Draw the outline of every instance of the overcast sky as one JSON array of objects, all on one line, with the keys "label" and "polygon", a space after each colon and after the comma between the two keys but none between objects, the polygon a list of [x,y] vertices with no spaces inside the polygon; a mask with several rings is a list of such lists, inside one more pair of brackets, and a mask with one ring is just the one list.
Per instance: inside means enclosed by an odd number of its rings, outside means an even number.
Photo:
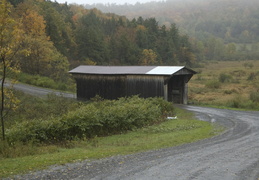
[{"label": "overcast sky", "polygon": [[[162,1],[160,0],[55,0],[59,3],[63,3],[67,2],[68,4],[72,3],[81,4],[79,5],[84,4],[89,4],[100,3],[105,4],[109,3],[112,4],[110,3],[123,4],[127,3],[130,4],[135,4],[137,2],[144,3],[154,1]],[[56,1],[54,0],[53,0],[51,1]]]}]

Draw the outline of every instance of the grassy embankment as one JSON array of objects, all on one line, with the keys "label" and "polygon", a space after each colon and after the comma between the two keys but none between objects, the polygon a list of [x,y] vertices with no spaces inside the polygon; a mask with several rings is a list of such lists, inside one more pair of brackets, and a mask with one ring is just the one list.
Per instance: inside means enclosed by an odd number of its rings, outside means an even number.
[{"label": "grassy embankment", "polygon": [[221,61],[219,62],[211,62],[205,63],[203,68],[196,68],[195,70],[200,73],[193,77],[189,83],[190,90],[189,92],[190,102],[191,102],[197,105],[205,105],[221,107],[245,109],[259,110],[259,61]]},{"label": "grassy embankment", "polygon": [[[6,177],[17,174],[25,173],[32,170],[42,169],[55,164],[62,164],[84,160],[89,160],[107,157],[120,154],[121,155],[162,148],[176,146],[186,143],[189,143],[213,136],[219,132],[219,129],[209,123],[195,120],[192,114],[179,109],[175,109],[174,112],[178,116],[178,120],[169,120],[156,123],[150,126],[146,126],[122,133],[104,137],[98,137],[83,139],[74,139],[70,141],[59,142],[37,143],[34,138],[27,142],[15,142],[12,144],[0,149],[0,177]],[[66,100],[55,97],[52,97],[46,100],[40,99],[42,100],[30,98],[30,102],[23,102],[24,108],[20,109],[20,111],[24,111],[23,116],[19,117],[25,119],[19,121],[15,115],[9,116],[19,124],[23,124],[23,121],[27,121],[31,114],[37,115],[37,118],[41,118],[47,114],[54,117],[60,115],[56,111],[64,111],[60,113],[66,114],[67,109],[65,107],[71,107],[68,109],[77,112],[77,106]],[[14,135],[15,133],[16,123],[12,123],[7,126],[10,132],[14,126]],[[40,115],[32,110],[35,109],[42,114]],[[47,124],[48,120],[40,122]],[[60,110],[60,104],[64,107]],[[66,123],[66,119],[63,119],[63,123]],[[31,129],[24,127],[26,131]],[[1,146],[5,144],[0,142]],[[111,110],[117,110],[112,108]],[[71,118],[73,114],[69,116]],[[28,109],[31,105],[32,107]]]}]

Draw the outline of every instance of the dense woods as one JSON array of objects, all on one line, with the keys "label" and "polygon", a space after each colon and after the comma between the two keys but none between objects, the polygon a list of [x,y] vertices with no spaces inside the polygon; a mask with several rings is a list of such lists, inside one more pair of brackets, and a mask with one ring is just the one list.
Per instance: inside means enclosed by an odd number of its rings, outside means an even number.
[{"label": "dense woods", "polygon": [[[196,60],[187,36],[180,34],[178,29],[174,23],[168,28],[158,25],[158,21],[154,18],[150,18],[144,19],[140,17],[130,20],[125,17],[109,13],[103,13],[96,9],[87,9],[79,5],[74,5],[60,4],[56,2],[37,0],[38,1],[24,0],[17,1],[10,0],[12,7],[9,14],[15,21],[21,23],[21,29],[23,32],[23,38],[20,42],[21,48],[16,55],[16,59],[19,63],[22,72],[30,74],[37,74],[50,77],[56,79],[65,78],[64,74],[71,68],[81,64],[114,65],[176,65],[181,64],[191,66]],[[2,3],[6,2],[2,0]]]},{"label": "dense woods", "polygon": [[165,25],[169,28],[171,23],[175,23],[179,27],[180,31],[186,33],[192,40],[192,44],[194,48],[194,52],[198,60],[236,60],[259,59],[259,29],[258,25],[259,23],[259,0],[202,0],[165,0],[160,2],[151,2],[143,4],[137,2],[135,5],[127,4],[122,5],[110,4],[104,4],[84,5],[88,8],[97,8],[104,12],[112,12],[120,15],[124,15],[130,19],[140,16],[146,18],[155,17],[159,23],[159,25]]},{"label": "dense woods", "polygon": [[[257,1],[249,2],[242,0],[214,1],[216,0],[207,1],[201,0],[193,2],[187,0],[183,1],[171,0],[132,5],[100,4],[90,5],[62,4],[48,0],[1,0],[1,4],[8,3],[8,16],[17,24],[16,30],[23,34],[16,43],[20,46],[15,52],[14,60],[19,66],[21,71],[29,74],[47,76],[53,79],[66,82],[69,76],[66,71],[80,64],[115,65],[181,65],[194,66],[205,60],[242,60],[259,58],[258,27],[259,22]],[[9,25],[9,31],[14,30]]]}]

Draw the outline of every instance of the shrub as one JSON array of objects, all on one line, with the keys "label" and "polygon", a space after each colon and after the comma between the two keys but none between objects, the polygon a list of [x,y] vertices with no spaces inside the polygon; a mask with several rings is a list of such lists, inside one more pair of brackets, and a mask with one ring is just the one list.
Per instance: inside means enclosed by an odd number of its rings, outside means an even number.
[{"label": "shrub", "polygon": [[213,89],[219,89],[221,87],[221,83],[218,81],[213,80],[208,82],[204,85],[208,88]]},{"label": "shrub", "polygon": [[243,64],[245,68],[250,68],[251,69],[255,66],[251,63],[246,62],[246,63]]},{"label": "shrub", "polygon": [[157,123],[162,121],[166,118],[160,118],[165,114],[173,114],[174,108],[173,110],[172,104],[160,98],[153,98],[143,99],[136,96],[129,98],[121,98],[118,100],[108,100],[98,101],[86,104],[72,111],[61,117],[50,117],[47,119],[40,119],[22,122],[23,123],[18,123],[6,132],[9,143],[18,142],[28,142],[32,141],[37,142],[44,142],[46,143],[56,141],[56,142],[79,139],[90,138],[98,136],[104,136],[121,133]]},{"label": "shrub", "polygon": [[239,92],[235,89],[230,89],[232,90],[226,90],[225,89],[224,94],[228,94],[237,93]]},{"label": "shrub", "polygon": [[224,73],[221,73],[219,76],[219,82],[223,83],[228,82],[232,82],[233,79],[232,76]]},{"label": "shrub", "polygon": [[259,103],[259,92],[252,92],[250,95],[250,100],[255,103]]},{"label": "shrub", "polygon": [[247,80],[251,81],[256,80],[259,75],[258,71],[257,73],[252,72],[251,74],[250,72],[250,74],[247,79]]}]

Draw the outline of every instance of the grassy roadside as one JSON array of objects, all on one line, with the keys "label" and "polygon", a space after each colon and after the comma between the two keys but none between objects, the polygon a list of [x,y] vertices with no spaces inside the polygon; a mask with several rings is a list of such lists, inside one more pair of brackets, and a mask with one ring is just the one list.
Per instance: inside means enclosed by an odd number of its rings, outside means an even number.
[{"label": "grassy roadside", "polygon": [[[89,159],[89,160],[107,157],[120,154],[121,155],[162,148],[176,146],[186,143],[190,143],[213,136],[219,132],[219,129],[209,123],[200,121],[194,119],[192,114],[177,108],[178,120],[170,120],[158,125],[148,127],[124,134],[105,137],[99,137],[95,138],[90,141],[78,141],[71,143],[73,144],[71,148],[59,148],[52,153],[51,153],[16,158],[6,158],[0,159],[0,178],[7,177],[17,174],[25,173],[34,170],[43,169],[51,165],[57,164],[57,165]],[[57,147],[53,147],[54,150]]]}]

